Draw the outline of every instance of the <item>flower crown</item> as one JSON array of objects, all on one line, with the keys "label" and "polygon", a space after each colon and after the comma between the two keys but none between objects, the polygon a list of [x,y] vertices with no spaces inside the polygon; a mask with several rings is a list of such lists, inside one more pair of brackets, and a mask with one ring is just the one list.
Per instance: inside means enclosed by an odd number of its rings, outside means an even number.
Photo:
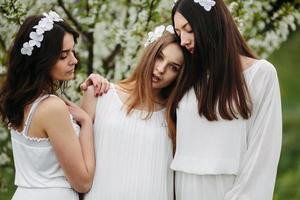
[{"label": "flower crown", "polygon": [[41,18],[37,26],[32,27],[37,30],[30,32],[29,36],[30,38],[30,40],[29,41],[24,43],[22,48],[21,49],[21,54],[31,56],[32,54],[32,52],[35,46],[39,49],[44,38],[44,32],[52,30],[54,22],[56,22],[63,21],[63,20],[56,12],[52,11],[51,10],[48,14],[46,13],[42,14],[46,17]]},{"label": "flower crown", "polygon": [[165,31],[167,31],[172,34],[174,34],[174,29],[172,25],[164,26],[165,25],[161,25],[157,27],[156,27],[154,31],[155,32],[150,32],[148,33],[148,37],[146,43],[143,45],[146,47],[150,44],[152,43],[162,36]]},{"label": "flower crown", "polygon": [[213,0],[192,0],[196,3],[199,3],[201,7],[202,6],[206,11],[210,11],[213,6],[215,6],[216,2]]},{"label": "flower crown", "polygon": [[[210,11],[211,9],[216,3],[214,0],[192,0],[196,3],[200,3],[198,4],[203,7],[206,11]],[[174,0],[173,6],[173,8],[175,4],[177,0]]]}]

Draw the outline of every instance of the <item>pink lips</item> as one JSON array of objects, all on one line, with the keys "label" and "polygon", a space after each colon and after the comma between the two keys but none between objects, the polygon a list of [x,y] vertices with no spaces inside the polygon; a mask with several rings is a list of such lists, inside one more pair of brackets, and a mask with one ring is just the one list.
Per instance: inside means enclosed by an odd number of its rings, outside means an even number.
[{"label": "pink lips", "polygon": [[152,81],[155,82],[155,83],[160,81],[161,79],[159,77],[154,74],[152,76]]},{"label": "pink lips", "polygon": [[68,71],[67,73],[74,73],[75,72],[75,68],[73,68],[73,69]]}]

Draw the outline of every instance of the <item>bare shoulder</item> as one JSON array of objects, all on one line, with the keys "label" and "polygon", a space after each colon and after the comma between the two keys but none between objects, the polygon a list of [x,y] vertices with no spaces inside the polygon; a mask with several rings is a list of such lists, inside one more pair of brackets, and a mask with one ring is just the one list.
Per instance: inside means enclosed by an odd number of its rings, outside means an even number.
[{"label": "bare shoulder", "polygon": [[68,114],[68,108],[64,101],[58,97],[53,95],[50,96],[42,101],[39,106],[37,111],[41,115],[39,116],[52,117],[59,117]]}]

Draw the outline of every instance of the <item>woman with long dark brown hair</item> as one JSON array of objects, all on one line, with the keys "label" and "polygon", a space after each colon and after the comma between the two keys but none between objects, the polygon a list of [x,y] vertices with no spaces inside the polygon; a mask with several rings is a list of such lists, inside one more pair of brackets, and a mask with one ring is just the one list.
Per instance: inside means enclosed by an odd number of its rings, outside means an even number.
[{"label": "woman with long dark brown hair", "polygon": [[174,103],[168,110],[168,118],[173,131],[173,136],[177,138],[175,156],[170,168],[176,171],[176,200],[271,200],[275,183],[276,173],[280,154],[282,134],[282,124],[280,92],[276,70],[272,64],[265,60],[258,60],[247,46],[223,0],[178,0],[172,11],[172,20],[179,43],[188,50],[190,58],[186,60],[188,68],[187,72],[174,88],[178,92],[169,98]]},{"label": "woman with long dark brown hair", "polygon": [[149,39],[149,44],[142,55],[140,60],[132,75],[128,78],[111,85],[107,93],[98,98],[94,97],[94,91],[93,87],[88,88],[83,97],[82,106],[89,114],[94,121],[95,148],[96,150],[96,166],[95,175],[92,188],[84,197],[85,200],[103,199],[108,200],[173,200],[173,172],[169,167],[173,157],[172,139],[168,136],[168,131],[165,114],[168,97],[174,92],[174,85],[176,85],[178,79],[184,72],[184,59],[182,50],[176,41],[174,34],[169,33],[163,25],[156,29],[157,36]]},{"label": "woman with long dark brown hair", "polygon": [[74,47],[79,34],[55,12],[51,11],[42,15],[29,16],[20,27],[13,44],[9,56],[9,63],[7,76],[0,90],[0,115],[3,121],[11,130],[12,147],[15,167],[15,183],[17,188],[12,200],[49,200],[58,199],[79,200],[77,192],[86,192],[90,189],[94,172],[95,164],[92,129],[92,122],[89,116],[82,109],[71,102],[62,100],[57,94],[57,89],[63,86],[66,81],[74,79],[76,66],[78,62],[75,56]]}]

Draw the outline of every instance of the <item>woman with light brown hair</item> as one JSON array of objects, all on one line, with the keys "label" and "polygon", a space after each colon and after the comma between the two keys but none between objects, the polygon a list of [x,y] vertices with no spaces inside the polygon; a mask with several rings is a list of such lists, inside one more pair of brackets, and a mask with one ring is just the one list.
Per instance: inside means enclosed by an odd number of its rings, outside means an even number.
[{"label": "woman with light brown hair", "polygon": [[182,76],[184,69],[184,58],[182,50],[176,42],[174,34],[169,33],[167,28],[160,26],[155,31],[162,33],[155,38],[150,39],[150,43],[145,50],[136,68],[130,77],[115,84],[111,84],[110,89],[105,95],[97,98],[94,95],[94,87],[89,87],[83,96],[82,107],[90,116],[94,121],[95,150],[96,156],[96,167],[94,180],[90,192],[85,195],[84,199],[127,200],[151,200],[155,199],[164,200],[173,200],[173,172],[169,167],[173,157],[172,141],[168,134],[168,130],[165,115],[168,98],[173,91],[174,86],[177,82],[177,77]]}]

